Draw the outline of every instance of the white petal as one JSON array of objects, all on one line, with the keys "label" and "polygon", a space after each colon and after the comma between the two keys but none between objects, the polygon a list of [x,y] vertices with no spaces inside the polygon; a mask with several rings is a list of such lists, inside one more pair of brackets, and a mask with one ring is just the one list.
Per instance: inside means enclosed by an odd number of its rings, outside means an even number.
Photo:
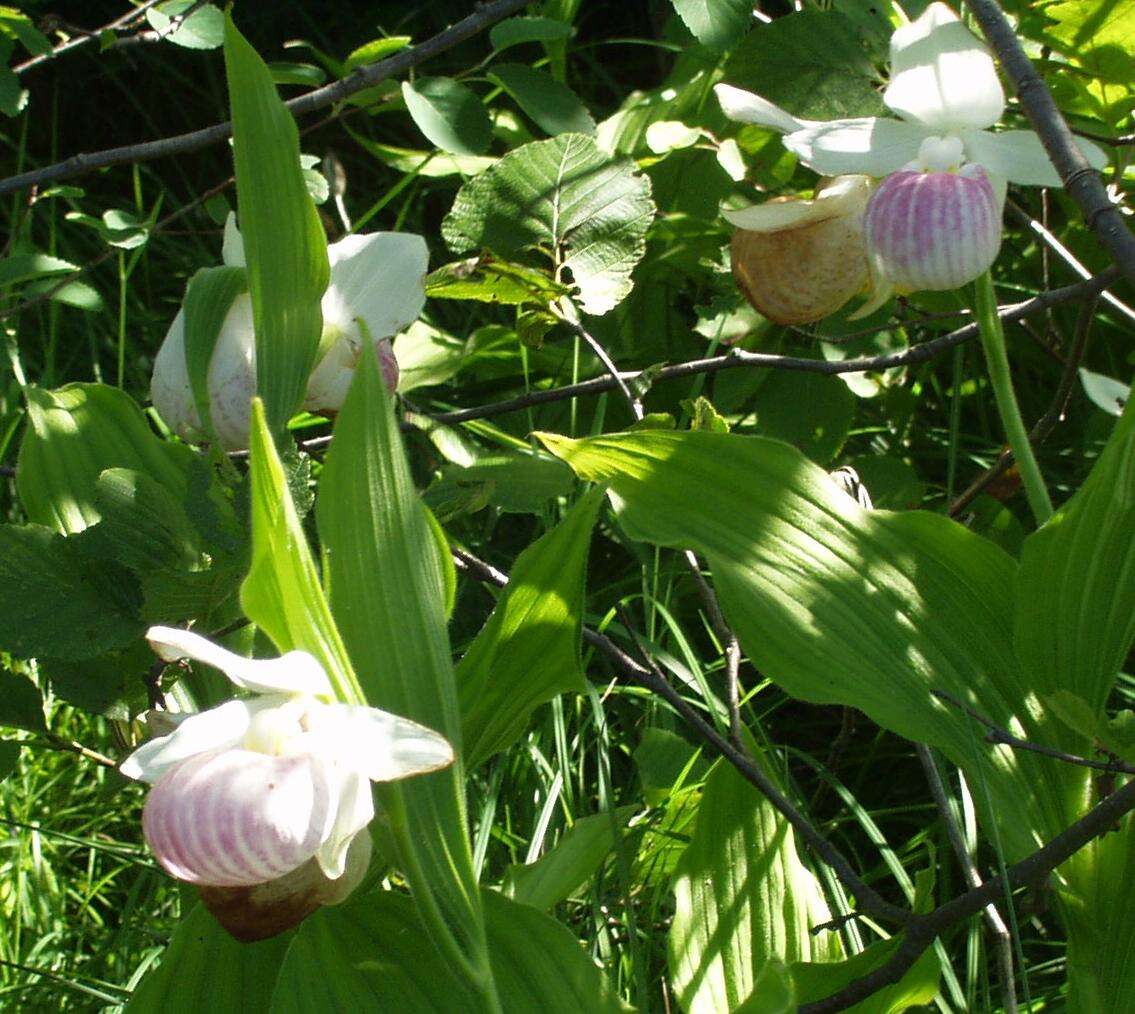
[{"label": "white petal", "polygon": [[196,756],[170,769],[151,790],[143,814],[144,835],[160,864],[173,876],[192,883],[215,886],[237,886],[264,883],[299,867],[316,853],[332,826],[336,801],[326,763],[312,756],[276,757],[244,750],[233,749]]},{"label": "white petal", "polygon": [[788,135],[785,139],[785,146],[795,152],[803,163],[823,175],[863,174],[880,177],[899,169],[915,158],[927,132],[919,126],[892,119],[872,117],[832,121],[815,125]]},{"label": "white petal", "polygon": [[862,213],[870,193],[870,179],[863,175],[840,176],[819,193],[815,200],[795,200],[773,201],[743,209],[722,209],[722,216],[732,224],[747,231],[766,233],[801,227],[844,215]]},{"label": "white petal", "polygon": [[371,707],[340,704],[331,704],[309,711],[309,727],[326,749],[338,751],[351,766],[373,781],[391,781],[444,768],[454,761],[454,752],[448,740],[436,732],[408,719]]},{"label": "white petal", "polygon": [[[983,166],[992,175],[1000,176],[1011,182],[1024,185],[1049,186],[1062,186],[1062,180],[1048,156],[1039,137],[1030,130],[1010,130],[997,133],[986,131],[967,131],[963,137],[969,159]],[[1108,162],[1106,154],[1092,142],[1077,137],[1077,145],[1093,168],[1102,169]]]},{"label": "white petal", "polygon": [[223,263],[228,266],[245,266],[246,264],[242,237],[237,227],[236,215],[230,212],[225,222],[222,255]]},{"label": "white petal", "polygon": [[251,298],[247,292],[236,297],[222,325],[208,370],[207,379],[211,420],[218,439],[226,450],[247,449],[251,411],[251,400],[256,390],[256,366],[253,316]]},{"label": "white petal", "polygon": [[338,806],[333,826],[315,855],[322,871],[328,878],[335,880],[343,876],[347,865],[348,851],[357,834],[365,830],[375,815],[370,782],[362,773],[356,770],[348,770],[342,775],[338,790]]},{"label": "white petal", "polygon": [[945,4],[933,2],[916,21],[896,30],[891,39],[891,80],[884,94],[884,102],[898,114],[922,123],[938,132],[990,126],[999,120],[1005,108],[1005,97],[990,53]]},{"label": "white petal", "polygon": [[173,627],[155,626],[147,630],[147,639],[157,654],[167,662],[187,658],[202,662],[220,670],[238,687],[261,693],[305,694],[319,696],[331,696],[331,688],[326,673],[314,657],[304,651],[291,651],[276,659],[251,659],[238,655],[191,631]]},{"label": "white petal", "polygon": [[790,133],[815,125],[818,121],[804,120],[795,117],[780,107],[753,93],[730,85],[722,83],[715,86],[714,91],[723,111],[728,118],[738,121],[757,124],[784,133]]},{"label": "white petal", "polygon": [[196,755],[236,745],[243,737],[249,726],[255,706],[249,702],[233,700],[204,712],[183,717],[173,732],[148,741],[135,750],[120,766],[121,772],[127,777],[152,783],[157,781],[170,767]]},{"label": "white petal", "polygon": [[[338,325],[344,333],[355,318],[362,317],[373,339],[393,336],[418,317],[425,302],[424,277],[428,267],[428,249],[422,236],[406,233],[373,233],[366,235],[352,235],[330,245],[328,250],[331,272],[329,289],[323,300],[324,320]],[[346,307],[347,319],[337,319]]]},{"label": "white petal", "polygon": [[[322,358],[309,379],[303,407],[312,412],[337,412],[341,407],[349,390],[362,349],[362,339],[356,326],[352,326],[352,330],[337,341]],[[392,393],[396,390],[399,376],[399,369],[390,340],[385,338],[373,344],[386,388]]]},{"label": "white petal", "polygon": [[179,310],[172,323],[155,358],[150,393],[151,400],[160,417],[173,432],[185,440],[199,440],[203,436],[200,419],[197,413],[188,375],[185,350],[185,331],[184,310]]}]

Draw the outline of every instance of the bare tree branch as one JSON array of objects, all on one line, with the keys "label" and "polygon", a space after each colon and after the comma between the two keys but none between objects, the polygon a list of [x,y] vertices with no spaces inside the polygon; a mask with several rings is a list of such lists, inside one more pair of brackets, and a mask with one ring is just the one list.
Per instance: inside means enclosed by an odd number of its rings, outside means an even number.
[{"label": "bare tree branch", "polygon": [[969,7],[1014,85],[1022,108],[1041,141],[1064,183],[1065,188],[1081,210],[1086,222],[1129,281],[1135,284],[1135,237],[1108,196],[1098,172],[1092,168],[1077,146],[1074,137],[1047,87],[1027,56],[1013,28],[995,0],[970,0]]},{"label": "bare tree branch", "polygon": [[[444,31],[419,44],[378,62],[360,67],[346,77],[288,101],[286,105],[296,117],[334,104],[361,90],[418,65],[472,37],[488,26],[522,8],[527,0],[494,0],[477,6],[471,14]],[[61,162],[0,180],[0,195],[76,176],[102,167],[150,160],[197,150],[227,139],[231,134],[231,122],[225,121],[196,131],[143,143],[76,155]]]}]

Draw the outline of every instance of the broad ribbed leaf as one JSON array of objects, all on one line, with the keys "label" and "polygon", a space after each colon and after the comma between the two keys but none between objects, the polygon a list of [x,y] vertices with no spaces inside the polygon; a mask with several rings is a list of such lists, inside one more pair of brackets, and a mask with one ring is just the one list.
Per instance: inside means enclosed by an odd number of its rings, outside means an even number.
[{"label": "broad ribbed leaf", "polygon": [[402,84],[402,94],[408,110],[415,123],[430,142],[445,151],[461,155],[481,155],[487,150],[492,139],[492,123],[482,101],[468,86],[447,77],[426,77]]},{"label": "broad ribbed leaf", "polygon": [[288,933],[257,943],[242,945],[225,932],[202,905],[196,905],[176,928],[159,965],[148,972],[134,991],[126,1008],[127,1014],[201,1014],[206,1011],[230,1014],[262,1014],[267,1009],[279,968],[293,935]]},{"label": "broad ribbed leaf", "polygon": [[106,385],[76,383],[52,391],[26,388],[28,424],[20,449],[16,482],[21,502],[28,519],[66,534],[78,533],[102,517],[96,503],[96,485],[102,471],[120,466],[145,473],[180,500],[185,496],[193,453],[188,447],[162,441],[151,431],[135,402],[124,392]]},{"label": "broad ribbed leaf", "polygon": [[714,50],[722,51],[732,47],[749,28],[753,20],[751,0],[673,0],[675,9],[689,30],[700,43]]},{"label": "broad ribbed leaf", "polygon": [[301,171],[297,125],[278,95],[267,66],[234,26],[231,16],[226,19],[224,52],[233,122],[233,145],[239,217],[252,302],[257,354],[257,391],[264,402],[271,431],[278,435],[301,402],[318,347],[322,326],[320,301],[329,279],[326,239]]},{"label": "broad ribbed leaf", "polygon": [[460,492],[479,485],[486,487],[485,500],[505,512],[542,513],[548,509],[550,502],[570,492],[574,479],[570,469],[556,459],[543,454],[510,454],[506,455],[487,455],[464,467],[454,465],[443,469],[441,475],[427,490],[427,501],[443,503],[455,499]]},{"label": "broad ribbed leaf", "polygon": [[534,708],[563,692],[586,690],[579,656],[585,579],[590,536],[603,492],[593,491],[578,502],[562,523],[526,549],[517,559],[508,585],[487,622],[456,669],[466,763],[471,768],[510,745],[522,733]]},{"label": "broad ribbed leaf", "polygon": [[625,806],[612,813],[601,813],[579,818],[563,835],[551,850],[532,863],[511,865],[506,871],[502,891],[514,901],[542,910],[547,910],[569,897],[592,877],[615,848],[624,826],[637,809],[633,806]]},{"label": "broad ribbed leaf", "polygon": [[211,434],[210,399],[207,381],[209,367],[223,323],[236,297],[247,289],[247,275],[244,268],[235,266],[219,266],[198,270],[189,281],[183,306],[185,317],[185,358],[190,385],[199,418],[206,433]]},{"label": "broad ribbed leaf", "polygon": [[631,273],[645,251],[645,235],[655,211],[648,178],[637,174],[632,160],[611,157],[599,149],[592,138],[579,134],[564,134],[550,140],[530,143],[513,151],[463,186],[441,229],[448,246],[457,253],[486,247],[508,259],[536,245],[548,251],[570,271],[583,309],[590,314],[606,314],[632,290]]},{"label": "broad ribbed leaf", "polygon": [[585,105],[574,91],[545,71],[540,71],[521,64],[501,64],[493,67],[488,76],[503,88],[532,120],[551,136],[569,132],[592,135],[597,127]]},{"label": "broad ribbed leaf", "polygon": [[1040,529],[1029,536],[1022,551],[1015,633],[1017,651],[1037,690],[1047,693],[1069,691],[1084,699],[1097,713],[1102,709],[1135,639],[1135,400],[1129,404],[1083,487]]},{"label": "broad ribbed leaf", "polygon": [[250,436],[252,563],[241,589],[241,604],[246,616],[264,630],[282,653],[296,648],[311,652],[324,666],[340,699],[350,703],[362,703],[363,697],[325,597],[307,541],[288,488],[287,478],[267,426],[262,403],[258,399],[253,402]]},{"label": "broad ribbed leaf", "polygon": [[1017,856],[1029,849],[1035,833],[1052,834],[1063,825],[1078,779],[1049,762],[985,744],[967,716],[931,696],[930,689],[943,689],[1001,724],[1039,734],[1027,707],[1031,694],[1005,633],[1012,629],[1016,564],[1004,551],[943,517],[920,512],[865,511],[796,450],[777,441],[728,434],[650,431],[575,441],[545,434],[542,441],[586,479],[607,483],[621,509],[620,519],[632,536],[661,544],[696,549],[708,558],[724,611],[757,669],[798,699],[858,707],[879,724],[913,740],[933,743],[972,773],[980,757],[992,762],[999,774],[989,781],[1007,851]]},{"label": "broad ribbed leaf", "polygon": [[[477,998],[441,957],[423,945],[424,929],[409,898],[392,892],[377,892],[351,900],[345,905],[320,911],[303,924],[288,952],[272,999],[271,1014],[309,1014],[314,1011],[384,1011],[413,1014],[476,1010]],[[483,898],[490,956],[504,1014],[618,1014],[625,1009],[607,980],[566,927],[534,908],[512,902],[493,891],[484,891]]]},{"label": "broad ribbed leaf", "polygon": [[676,910],[669,938],[670,969],[679,1001],[689,1014],[714,1014],[735,1008],[751,995],[757,980],[769,962],[838,960],[843,952],[837,935],[829,930],[813,935],[811,929],[832,919],[815,877],[800,863],[791,829],[767,800],[730,765],[719,761],[708,777],[697,816],[696,831],[677,867],[675,885]]},{"label": "broad ribbed leaf", "polygon": [[[444,572],[437,562],[437,542],[412,481],[392,408],[373,356],[363,355],[337,423],[320,482],[316,513],[323,544],[332,609],[368,703],[415,720],[446,735],[461,757],[461,732],[451,654],[446,632]],[[488,996],[492,988],[479,901],[466,830],[463,766],[460,759],[449,769],[379,788],[398,847],[400,862],[435,943],[452,963],[463,965],[471,987]]]},{"label": "broad ribbed leaf", "polygon": [[[790,971],[795,984],[797,1002],[821,1001],[883,964],[903,942],[901,937],[875,942],[863,951],[843,961],[828,963],[793,962]],[[901,1014],[911,1008],[931,1004],[938,991],[940,975],[939,956],[934,948],[929,948],[898,982],[882,989],[850,1009],[855,1014]],[[736,1014],[749,1014],[750,1008],[746,1005]]]}]

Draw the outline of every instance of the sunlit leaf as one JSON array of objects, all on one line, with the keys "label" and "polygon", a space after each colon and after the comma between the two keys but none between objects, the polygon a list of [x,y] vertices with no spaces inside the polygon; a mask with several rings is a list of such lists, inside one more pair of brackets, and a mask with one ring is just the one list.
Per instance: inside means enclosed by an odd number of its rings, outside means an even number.
[{"label": "sunlit leaf", "polygon": [[479,97],[467,86],[453,79],[444,77],[426,77],[402,83],[402,92],[407,108],[416,124],[429,141],[444,151],[464,155],[481,155],[487,150],[492,138],[492,125],[488,114]]},{"label": "sunlit leaf", "polygon": [[751,25],[753,18],[751,0],[673,0],[675,9],[689,30],[700,43],[714,50],[722,51],[732,47]]},{"label": "sunlit leaf", "polygon": [[503,88],[532,120],[548,134],[553,136],[570,132],[593,135],[596,128],[595,121],[576,93],[544,71],[535,70],[523,64],[500,64],[494,66],[488,76]]}]

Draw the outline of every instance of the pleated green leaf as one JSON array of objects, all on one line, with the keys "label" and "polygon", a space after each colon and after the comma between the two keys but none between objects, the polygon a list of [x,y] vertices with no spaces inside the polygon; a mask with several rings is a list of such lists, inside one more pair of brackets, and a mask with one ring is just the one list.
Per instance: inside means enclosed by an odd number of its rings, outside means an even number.
[{"label": "pleated green leaf", "polygon": [[579,656],[584,590],[590,536],[603,493],[595,491],[580,499],[561,524],[528,547],[516,560],[509,583],[487,623],[465,654],[456,670],[466,764],[471,768],[509,746],[523,731],[534,708],[563,692],[586,689]]},{"label": "pleated green leaf", "polygon": [[1034,699],[1005,632],[1012,630],[1016,564],[1004,551],[945,518],[922,512],[865,511],[796,450],[775,440],[704,432],[647,431],[575,441],[548,434],[540,439],[584,478],[608,484],[627,532],[638,539],[698,550],[708,559],[724,611],[756,668],[794,696],[815,703],[848,705],[863,710],[877,723],[908,738],[936,745],[976,776],[975,765],[992,764],[998,776],[988,779],[994,796],[985,812],[996,811],[1007,851],[1017,856],[1029,850],[1038,834],[1051,834],[1063,826],[1080,780],[1054,765],[983,742],[968,716],[929,693],[940,688],[1001,724],[1044,738],[1029,704]]},{"label": "pleated green leaf", "polygon": [[244,268],[235,266],[218,266],[198,270],[192,277],[187,287],[183,306],[185,315],[185,356],[190,385],[198,415],[206,433],[211,434],[210,400],[207,383],[208,370],[223,323],[236,297],[247,289],[247,275]]},{"label": "pleated green leaf", "polygon": [[349,703],[362,703],[363,697],[321,586],[307,540],[288,489],[287,478],[268,427],[262,403],[258,399],[253,402],[250,437],[252,559],[250,570],[241,588],[240,599],[246,616],[264,630],[282,653],[296,648],[310,652],[324,665],[339,698]]},{"label": "pleated green leaf", "polygon": [[1083,486],[1044,526],[1028,537],[1022,553],[1015,633],[1017,652],[1039,691],[1051,693],[1064,689],[1081,697],[1100,714],[1135,639],[1135,400],[1131,401]]},{"label": "pleated green leaf", "polygon": [[674,887],[676,908],[669,939],[670,969],[678,999],[689,1014],[713,1014],[734,1009],[747,999],[770,962],[834,961],[843,956],[838,936],[829,930],[813,935],[811,929],[832,919],[815,877],[799,861],[791,828],[766,799],[730,765],[718,761],[708,778],[697,816],[696,831],[677,868]]},{"label": "pleated green leaf", "polygon": [[[304,922],[288,952],[272,1001],[271,1014],[308,1014],[313,1011],[384,1011],[413,1014],[476,1010],[478,998],[443,959],[423,944],[425,931],[410,899],[392,892],[378,892],[354,899],[342,906],[323,910]],[[533,908],[513,902],[492,891],[482,893],[490,954],[504,1014],[617,1014],[625,1009],[605,976],[565,926]]]},{"label": "pleated green leaf", "polygon": [[318,347],[322,326],[320,301],[330,279],[325,235],[303,179],[296,123],[278,95],[268,67],[238,31],[229,16],[226,20],[224,50],[233,126],[233,145],[239,217],[252,302],[257,354],[257,391],[264,401],[271,431],[278,435],[301,402]]},{"label": "pleated green leaf", "polygon": [[460,757],[450,769],[378,788],[398,846],[400,863],[434,942],[482,997],[491,997],[493,986],[485,946],[480,902],[467,838],[460,723],[450,647],[447,639],[443,571],[437,560],[438,544],[410,475],[397,423],[374,357],[364,354],[337,422],[319,485],[316,514],[325,554],[325,574],[333,612],[368,703],[419,722],[446,735]]},{"label": "pleated green leaf", "polygon": [[97,483],[101,473],[108,468],[129,468],[146,474],[182,501],[186,493],[190,466],[194,456],[190,448],[163,441],[152,432],[136,403],[124,392],[106,385],[75,383],[52,391],[26,388],[28,425],[19,452],[16,485],[27,519],[65,534],[78,533],[99,520],[102,515],[96,502]]},{"label": "pleated green leaf", "polygon": [[229,1014],[262,1014],[267,1009],[279,968],[293,936],[290,932],[258,943],[241,944],[228,935],[202,905],[197,905],[177,926],[158,966],[150,970],[139,983],[126,1007],[127,1014],[203,1014],[208,1011]]}]

